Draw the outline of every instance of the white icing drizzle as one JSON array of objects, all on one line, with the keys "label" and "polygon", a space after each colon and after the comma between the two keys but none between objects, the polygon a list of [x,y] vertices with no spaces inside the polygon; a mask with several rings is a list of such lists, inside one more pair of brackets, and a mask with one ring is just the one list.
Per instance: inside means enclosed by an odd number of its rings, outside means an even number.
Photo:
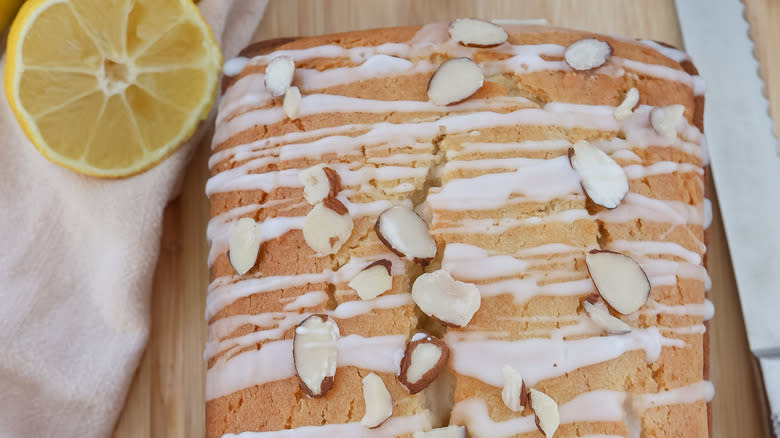
[{"label": "white icing drizzle", "polygon": [[[452,114],[431,122],[413,123],[378,123],[373,125],[374,139],[384,133],[384,138],[393,139],[393,135],[402,133],[407,134],[402,138],[431,138],[438,134],[441,126],[448,132],[461,132],[476,129],[520,125],[558,126],[565,128],[585,128],[608,131],[618,131],[618,125],[613,116],[614,107],[552,103],[542,108],[524,108],[505,113],[497,113],[490,111],[476,111],[466,114]],[[256,112],[250,111],[218,125],[216,130],[213,144],[219,144],[236,134],[252,127],[266,124],[264,119],[258,118]],[[393,101],[377,101],[376,110],[392,112],[398,103]],[[340,152],[347,152],[356,146],[345,146]],[[280,150],[280,159],[285,150],[291,148],[282,146]],[[288,158],[299,158],[307,154],[292,155]],[[654,136],[663,141],[662,137],[653,131]],[[524,103],[524,99],[516,102]]]},{"label": "white icing drizzle", "polygon": [[530,386],[542,380],[560,376],[586,366],[604,362],[618,357],[624,353],[635,350],[644,350],[648,363],[656,361],[660,355],[662,347],[668,346],[681,348],[687,346],[682,340],[663,337],[657,327],[642,329],[635,329],[624,335],[604,336],[573,340],[565,340],[559,337],[547,339],[539,338],[512,341],[496,340],[484,340],[478,341],[460,340],[450,332],[445,337],[452,355],[451,366],[457,373],[473,377],[493,386],[499,387],[503,385],[502,367],[506,363],[518,370]]},{"label": "white icing drizzle", "polygon": [[645,256],[652,255],[669,255],[681,258],[689,263],[697,265],[701,264],[701,255],[695,252],[689,250],[674,242],[641,241],[613,240],[607,245],[608,249],[631,255]]},{"label": "white icing drizzle", "polygon": [[665,46],[654,41],[644,39],[646,40],[640,40],[639,42],[645,45],[654,49],[663,55],[679,63],[690,59],[689,55],[682,51],[672,47]]},{"label": "white icing drizzle", "polygon": [[[289,330],[296,326],[312,313],[284,312],[268,312],[258,315],[238,315],[220,319],[214,322],[210,328],[209,335],[204,354],[204,359],[209,360],[219,353],[236,348],[242,348],[271,339],[279,339]],[[333,310],[322,310],[315,313],[329,315],[336,319],[347,319],[366,314],[376,309],[392,309],[413,303],[409,294],[392,294],[383,296],[370,300],[357,300],[341,303]],[[243,325],[251,325],[267,329],[250,333],[242,336],[222,339]]]},{"label": "white icing drizzle", "polygon": [[237,434],[224,434],[221,438],[309,438],[328,437],[351,438],[392,438],[417,431],[428,430],[432,427],[431,418],[426,414],[420,414],[412,416],[392,417],[377,428],[370,429],[357,422],[341,424],[329,424],[318,426],[306,426],[278,431],[258,432],[247,431]]},{"label": "white icing drizzle", "polygon": [[711,200],[707,198],[703,198],[704,208],[704,218],[703,223],[704,229],[708,229],[711,226],[713,218],[713,209]]},{"label": "white icing drizzle", "polygon": [[619,206],[610,210],[604,210],[597,214],[598,218],[607,222],[621,223],[635,220],[639,218],[645,221],[668,223],[679,225],[702,225],[704,221],[703,205],[692,205],[679,201],[662,200],[651,198],[635,193],[628,193]]},{"label": "white icing drizzle", "polygon": [[[469,210],[494,209],[506,205],[511,197],[514,202],[530,201],[541,202],[568,196],[583,196],[579,178],[569,163],[565,155],[550,160],[517,158],[512,160],[507,166],[520,166],[516,171],[504,173],[490,173],[471,178],[450,180],[438,191],[431,191],[428,197],[428,201],[434,210]],[[446,173],[448,169],[449,163],[443,167]],[[484,163],[489,166],[493,165],[490,161]]]},{"label": "white icing drizzle", "polygon": [[700,316],[705,321],[713,319],[714,314],[714,307],[711,301],[707,299],[702,303],[692,303],[681,305],[667,305],[659,303],[657,301],[650,299],[647,303],[647,308],[639,310],[639,314],[667,314],[685,316]]},{"label": "white icing drizzle", "polygon": [[688,163],[678,163],[666,161],[660,161],[649,166],[635,165],[624,166],[623,169],[629,179],[637,179],[649,176],[673,173],[696,173],[703,176],[703,169],[699,166]]},{"label": "white icing drizzle", "polygon": [[[654,407],[693,403],[701,401],[710,402],[715,392],[711,382],[703,381],[663,392],[642,394],[617,391],[597,390],[584,393],[559,406],[561,424],[596,422],[629,422],[629,416],[641,417],[644,411]],[[472,438],[504,438],[537,430],[534,416],[530,415],[497,422],[491,419],[486,402],[476,397],[457,402],[453,411],[453,418],[456,423],[466,425]],[[631,438],[640,438],[633,430]]]},{"label": "white icing drizzle", "polygon": [[513,152],[522,151],[536,151],[541,150],[545,151],[566,150],[573,144],[564,139],[553,139],[551,140],[531,140],[512,143],[496,143],[474,142],[465,142],[461,144],[463,150],[457,151],[448,151],[448,159],[454,159],[467,153]]},{"label": "white icing drizzle", "polygon": [[313,291],[297,297],[293,299],[282,299],[281,302],[289,301],[289,303],[285,305],[284,310],[289,311],[299,310],[304,308],[316,306],[325,302],[328,300],[328,294],[324,291]]},{"label": "white icing drizzle", "polygon": [[249,60],[247,57],[236,57],[226,62],[223,66],[223,74],[226,76],[234,76],[240,74],[243,70]]},{"label": "white icing drizzle", "polygon": [[392,275],[399,275],[405,272],[404,264],[395,254],[385,253],[368,259],[355,257],[336,271],[328,270],[320,272],[281,276],[269,276],[241,278],[237,277],[222,277],[214,279],[209,285],[208,290],[206,308],[206,319],[209,320],[220,310],[239,299],[255,294],[268,292],[315,283],[326,282],[332,284],[336,284],[348,281],[368,264],[380,259],[389,259],[392,263]]},{"label": "white icing drizzle", "polygon": [[[208,262],[209,266],[212,266],[218,255],[227,251],[231,234],[235,225],[240,217],[244,216],[248,213],[259,210],[263,206],[255,205],[247,205],[232,210],[212,218],[209,222],[207,228],[207,238],[210,243]],[[301,230],[306,216],[277,216],[260,221],[257,230],[261,243],[278,238],[293,230]],[[337,197],[347,208],[352,218],[356,219],[366,216],[376,216],[394,204],[390,201],[380,200],[364,203],[351,203],[343,193]]]},{"label": "white icing drizzle", "polygon": [[434,214],[434,224],[439,227],[433,230],[433,234],[500,234],[512,229],[525,226],[533,226],[552,223],[572,223],[578,220],[593,219],[585,209],[572,209],[541,217],[535,216],[524,218],[502,218],[498,220],[488,219],[465,219],[458,222],[457,225],[444,224],[438,223],[438,215]]},{"label": "white icing drizzle", "polygon": [[[258,350],[249,350],[236,355],[227,360],[220,360],[206,372],[206,396],[207,401],[247,388],[296,376],[292,353],[292,339],[267,342]],[[338,342],[338,367],[354,366],[362,369],[388,373],[398,373],[401,359],[406,345],[406,335],[391,335],[366,338],[358,335],[347,335],[340,338]]]}]

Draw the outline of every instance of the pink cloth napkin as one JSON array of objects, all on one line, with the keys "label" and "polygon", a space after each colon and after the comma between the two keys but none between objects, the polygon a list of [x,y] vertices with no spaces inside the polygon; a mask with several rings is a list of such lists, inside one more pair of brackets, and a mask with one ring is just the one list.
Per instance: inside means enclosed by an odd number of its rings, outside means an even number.
[{"label": "pink cloth napkin", "polygon": [[[187,144],[158,166],[136,177],[115,181],[85,177],[50,163],[37,152],[21,131],[9,107],[3,90],[0,99],[0,304],[0,437],[110,437],[149,334],[149,294],[159,249],[164,208],[172,197],[194,148],[207,130],[204,122]],[[204,0],[198,5],[223,48],[225,59],[235,56],[249,41],[262,17],[267,0]]]}]

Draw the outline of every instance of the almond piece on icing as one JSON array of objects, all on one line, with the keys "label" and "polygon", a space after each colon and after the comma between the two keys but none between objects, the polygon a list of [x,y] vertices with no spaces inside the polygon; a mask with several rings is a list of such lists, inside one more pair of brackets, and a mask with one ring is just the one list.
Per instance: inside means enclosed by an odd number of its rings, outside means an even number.
[{"label": "almond piece on icing", "polygon": [[428,94],[430,101],[437,105],[447,105],[463,101],[478,91],[484,85],[484,75],[479,66],[470,59],[466,58],[453,58],[442,63],[433,75],[428,86]]},{"label": "almond piece on icing", "polygon": [[253,267],[257,259],[260,246],[262,242],[259,231],[259,225],[251,218],[241,218],[237,222],[233,230],[229,243],[229,258],[233,267],[239,275],[243,275]]},{"label": "almond piece on icing", "polygon": [[404,257],[419,264],[426,265],[433,259],[437,250],[436,243],[429,233],[428,227],[422,218],[406,206],[393,206],[379,215],[375,227],[375,232],[384,245],[400,257]]},{"label": "almond piece on icing", "polygon": [[437,319],[446,325],[458,327],[466,326],[480,307],[481,303],[481,295],[477,287],[473,284],[455,280],[449,273],[443,270],[438,270],[433,272],[420,275],[415,281],[412,287],[412,298],[420,309],[426,314]]},{"label": "almond piece on icing", "polygon": [[466,427],[459,425],[451,425],[449,426],[433,429],[429,431],[418,431],[413,433],[413,438],[466,438],[467,434]]},{"label": "almond piece on icing", "polygon": [[569,159],[572,166],[579,174],[583,188],[592,201],[609,209],[617,207],[628,192],[629,188],[628,178],[622,168],[614,160],[601,150],[586,141],[578,141],[569,151]]},{"label": "almond piece on icing", "polygon": [[625,334],[631,332],[631,327],[623,321],[611,315],[608,311],[597,306],[586,300],[583,304],[585,311],[594,323],[609,333],[618,334]]},{"label": "almond piece on icing", "polygon": [[449,355],[449,350],[446,344],[441,340],[432,336],[416,334],[407,345],[400,365],[399,382],[407,388],[411,394],[416,394],[430,385],[443,371],[448,361]]},{"label": "almond piece on icing", "polygon": [[629,314],[635,312],[645,304],[648,298],[651,286],[647,276],[638,263],[630,257],[620,253],[602,250],[591,250],[586,256],[586,264],[591,278],[599,293],[610,306],[621,314]]},{"label": "almond piece on icing", "polygon": [[289,119],[293,120],[297,118],[300,113],[301,95],[299,88],[295,86],[292,86],[287,89],[284,95],[283,106],[283,110]]},{"label": "almond piece on icing", "polygon": [[294,61],[291,57],[285,56],[279,56],[272,59],[266,67],[265,78],[265,85],[272,97],[278,97],[283,96],[292,83],[295,67]]},{"label": "almond piece on icing", "polygon": [[609,43],[592,38],[585,38],[574,42],[567,47],[564,54],[565,62],[573,69],[579,71],[588,71],[599,67],[606,63],[607,60],[612,53],[612,48]]},{"label": "almond piece on icing", "polygon": [[471,18],[458,18],[450,24],[448,29],[450,37],[462,45],[469,47],[487,48],[494,47],[508,41],[508,34],[502,27],[490,22]]},{"label": "almond piece on icing", "polygon": [[393,280],[392,273],[392,262],[386,259],[382,259],[374,262],[363,268],[349,283],[349,287],[356,291],[359,297],[364,300],[369,300],[374,298],[391,289]]},{"label": "almond piece on icing", "polygon": [[626,94],[622,102],[616,108],[614,112],[614,116],[616,120],[623,120],[629,117],[633,112],[639,103],[640,96],[639,91],[635,88],[631,88]]},{"label": "almond piece on icing", "polygon": [[504,379],[504,385],[501,393],[503,402],[508,408],[514,412],[519,412],[523,410],[527,402],[527,391],[524,383],[522,377],[519,372],[509,365],[504,365],[502,372]]},{"label": "almond piece on icing", "polygon": [[327,198],[322,202],[316,205],[305,218],[302,231],[306,242],[316,253],[325,255],[337,253],[345,242],[350,238],[354,225],[346,207],[335,198]]},{"label": "almond piece on icing", "polygon": [[337,343],[340,336],[340,331],[338,325],[326,315],[315,314],[305,319],[296,327],[293,344],[293,354],[294,364],[301,388],[306,395],[313,398],[323,397],[332,387],[337,366],[337,356],[338,350]]},{"label": "almond piece on icing", "polygon": [[552,438],[560,425],[560,415],[558,409],[558,405],[551,397],[544,393],[534,389],[530,389],[529,395],[531,408],[534,410],[536,418],[536,424],[540,431],[548,438]]},{"label": "almond piece on icing", "polygon": [[685,107],[679,104],[678,104],[654,108],[650,113],[650,118],[651,124],[655,131],[663,137],[666,142],[673,142],[677,137],[677,127],[683,118]]},{"label": "almond piece on icing", "polygon": [[319,164],[306,169],[299,172],[298,177],[299,182],[304,186],[304,197],[309,204],[314,205],[324,200],[325,198],[337,196],[341,189],[341,182],[338,173],[333,169],[323,164]]},{"label": "almond piece on icing", "polygon": [[393,401],[391,396],[382,379],[373,372],[371,372],[362,379],[364,400],[365,404],[365,413],[360,422],[363,426],[370,428],[374,428],[379,426],[392,415],[393,407]]}]

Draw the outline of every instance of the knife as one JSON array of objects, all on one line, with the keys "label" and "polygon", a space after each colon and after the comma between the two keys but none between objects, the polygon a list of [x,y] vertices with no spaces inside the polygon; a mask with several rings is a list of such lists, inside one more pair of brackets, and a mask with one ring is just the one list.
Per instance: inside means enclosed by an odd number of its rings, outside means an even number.
[{"label": "knife", "polygon": [[744,6],[740,0],[675,0],[685,46],[707,84],[704,124],[711,162],[711,167],[735,274],[750,347],[762,372],[764,386],[771,414],[771,430],[780,438],[780,322],[777,315],[780,310],[780,187],[780,159],[759,71],[759,64],[753,55],[754,45],[749,36],[749,26],[744,17]]}]

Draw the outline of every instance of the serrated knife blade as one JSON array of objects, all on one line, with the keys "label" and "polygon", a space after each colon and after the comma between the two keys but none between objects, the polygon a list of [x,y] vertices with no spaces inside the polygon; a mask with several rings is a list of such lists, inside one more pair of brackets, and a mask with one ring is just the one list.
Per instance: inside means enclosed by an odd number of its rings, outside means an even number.
[{"label": "serrated knife blade", "polygon": [[740,0],[675,0],[686,49],[707,83],[704,124],[708,142],[712,171],[735,274],[751,350],[756,357],[763,374],[764,386],[772,415],[771,424],[776,437],[780,437],[780,308],[780,175],[780,158],[759,70],[759,65],[753,54],[754,45],[749,35],[749,26],[744,17],[744,6]]}]

